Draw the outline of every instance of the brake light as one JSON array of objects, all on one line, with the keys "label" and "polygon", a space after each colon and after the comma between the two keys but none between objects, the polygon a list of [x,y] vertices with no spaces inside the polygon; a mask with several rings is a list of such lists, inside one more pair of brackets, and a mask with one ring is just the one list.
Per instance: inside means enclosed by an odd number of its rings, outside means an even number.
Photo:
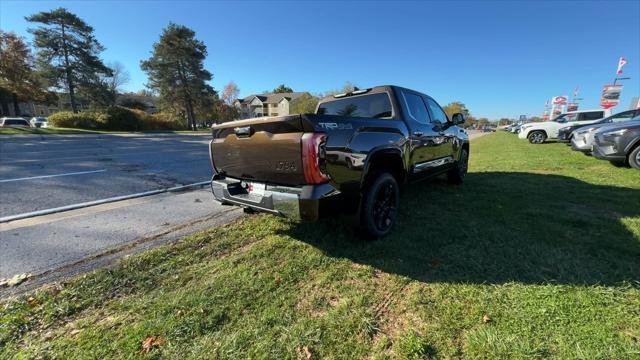
[{"label": "brake light", "polygon": [[212,148],[213,140],[211,140],[209,144],[209,149],[208,147],[209,152],[209,156],[212,169],[214,175],[216,175],[218,173],[214,163],[212,152]]},{"label": "brake light", "polygon": [[321,161],[323,161],[323,155],[321,152],[321,148],[326,140],[326,135],[323,133],[305,133],[302,137],[302,162],[304,175],[306,183],[311,184],[320,184],[329,181],[329,176],[323,173],[321,169]]}]

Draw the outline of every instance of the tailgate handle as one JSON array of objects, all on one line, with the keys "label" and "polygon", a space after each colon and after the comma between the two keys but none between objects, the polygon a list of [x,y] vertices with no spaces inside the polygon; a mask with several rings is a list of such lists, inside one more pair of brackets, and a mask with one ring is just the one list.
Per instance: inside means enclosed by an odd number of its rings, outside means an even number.
[{"label": "tailgate handle", "polygon": [[245,126],[247,127],[238,127],[234,128],[234,133],[235,131],[236,136],[241,137],[247,137],[251,136],[252,130],[250,126]]}]

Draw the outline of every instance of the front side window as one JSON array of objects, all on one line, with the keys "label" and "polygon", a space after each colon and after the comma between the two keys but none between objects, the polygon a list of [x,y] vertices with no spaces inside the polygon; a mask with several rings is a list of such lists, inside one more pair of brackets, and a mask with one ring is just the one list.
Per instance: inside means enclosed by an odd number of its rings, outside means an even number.
[{"label": "front side window", "polygon": [[420,96],[411,93],[407,93],[403,91],[402,94],[408,114],[412,118],[416,121],[420,123],[426,124],[430,122],[430,118],[426,107],[424,102]]},{"label": "front side window", "polygon": [[387,93],[378,93],[374,94],[355,96],[351,96],[321,103],[318,108],[317,113],[321,115],[334,115],[351,117],[372,118],[390,118],[393,116],[392,111],[392,107]]},{"label": "front side window", "polygon": [[580,120],[583,121],[595,120],[600,119],[604,117],[604,112],[602,111],[596,111],[594,112],[589,112],[581,113],[580,116]]},{"label": "front side window", "polygon": [[625,112],[614,115],[609,118],[610,122],[622,122],[630,120],[633,116],[635,112],[633,111],[627,111],[629,112]]},{"label": "front side window", "polygon": [[561,123],[576,121],[578,119],[578,115],[576,114],[563,114],[565,115],[561,115],[554,119],[554,121]]},{"label": "front side window", "polygon": [[440,106],[432,99],[431,98],[427,98],[427,103],[429,107],[430,113],[431,111],[432,121],[435,122],[439,122],[443,124],[445,124],[448,120],[446,113],[442,110]]}]

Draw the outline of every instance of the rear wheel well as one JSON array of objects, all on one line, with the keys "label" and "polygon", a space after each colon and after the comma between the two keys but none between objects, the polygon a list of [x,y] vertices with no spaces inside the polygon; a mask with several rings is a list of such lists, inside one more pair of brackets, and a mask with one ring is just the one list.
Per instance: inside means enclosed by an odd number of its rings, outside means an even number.
[{"label": "rear wheel well", "polygon": [[399,154],[392,152],[384,152],[386,153],[376,154],[369,162],[368,170],[363,183],[364,187],[374,179],[376,175],[385,172],[391,174],[399,185],[402,185],[405,181],[406,175],[402,160]]}]

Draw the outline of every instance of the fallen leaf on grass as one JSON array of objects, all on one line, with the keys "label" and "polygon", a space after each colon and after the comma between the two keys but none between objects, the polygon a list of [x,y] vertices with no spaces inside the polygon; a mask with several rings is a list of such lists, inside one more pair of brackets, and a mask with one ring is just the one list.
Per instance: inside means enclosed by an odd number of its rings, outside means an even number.
[{"label": "fallen leaf on grass", "polygon": [[160,336],[148,336],[142,343],[142,348],[141,353],[148,353],[154,347],[159,347],[163,342],[164,344],[164,338]]},{"label": "fallen leaf on grass", "polygon": [[313,355],[309,347],[307,346],[303,346],[305,347],[300,347],[296,348],[296,350],[301,357],[308,360],[312,358]]},{"label": "fallen leaf on grass", "polygon": [[30,298],[27,298],[27,301],[28,305],[33,306],[37,305],[39,302],[36,298],[32,297],[28,297]]},{"label": "fallen leaf on grass", "polygon": [[631,339],[635,342],[640,342],[640,336],[636,335],[632,332],[629,330],[625,331],[622,333],[628,336],[632,338]]},{"label": "fallen leaf on grass", "polygon": [[70,334],[71,335],[73,336],[76,335],[82,331],[83,330],[77,329],[75,329],[71,331]]},{"label": "fallen leaf on grass", "polygon": [[491,322],[492,320],[489,316],[485,314],[482,319],[482,322],[485,323]]}]

